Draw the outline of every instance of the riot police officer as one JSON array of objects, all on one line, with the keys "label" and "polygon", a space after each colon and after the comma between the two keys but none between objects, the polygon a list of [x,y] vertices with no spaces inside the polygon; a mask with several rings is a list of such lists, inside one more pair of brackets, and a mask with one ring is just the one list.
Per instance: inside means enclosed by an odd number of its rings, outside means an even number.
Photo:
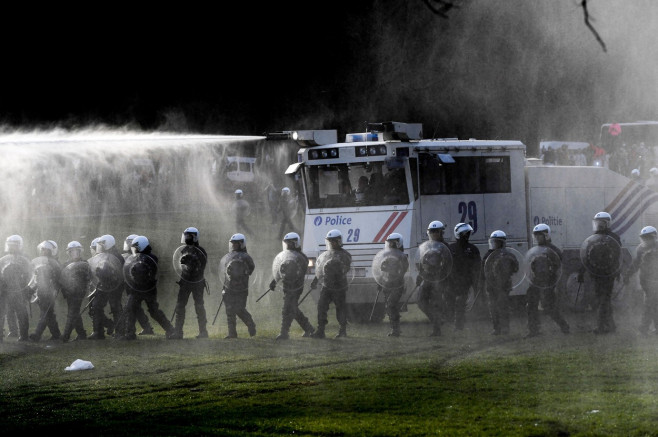
[{"label": "riot police officer", "polygon": [[237,318],[239,317],[247,327],[250,336],[256,336],[256,326],[252,316],[246,308],[249,284],[249,278],[255,268],[254,261],[247,251],[246,238],[243,234],[238,233],[231,236],[229,243],[229,252],[224,256],[220,262],[220,269],[219,274],[223,276],[223,294],[227,318],[228,330],[227,339],[238,337],[237,332]]},{"label": "riot police officer", "polygon": [[336,317],[339,324],[339,331],[335,338],[346,337],[347,316],[346,293],[349,285],[347,275],[351,268],[352,258],[350,253],[343,248],[342,235],[339,230],[333,229],[328,232],[325,238],[327,250],[318,256],[316,271],[316,275],[310,287],[316,289],[318,281],[322,281],[319,299],[317,305],[317,314],[318,326],[312,337],[317,338],[325,338],[325,328],[328,322],[327,314],[332,301],[336,308]]},{"label": "riot police officer", "polygon": [[180,263],[180,278],[178,282],[179,288],[175,313],[175,332],[172,338],[183,338],[183,330],[186,308],[190,295],[193,297],[199,332],[196,338],[208,338],[206,312],[204,304],[204,292],[207,288],[204,272],[207,264],[207,252],[199,243],[199,230],[194,227],[188,227],[183,232],[181,238],[182,248],[176,251],[175,259]]},{"label": "riot police officer", "polygon": [[627,285],[634,274],[639,270],[639,274],[640,284],[644,293],[644,306],[640,324],[638,328],[639,332],[644,335],[648,334],[650,328],[653,322],[654,328],[658,328],[658,230],[652,226],[644,226],[639,233],[640,245],[637,247],[635,257],[632,262],[624,277],[624,284]]},{"label": "riot police officer", "polygon": [[[114,236],[106,234],[98,238],[96,242],[96,255],[89,260],[92,271],[92,279],[96,286],[95,297],[90,307],[90,314],[92,319],[93,331],[88,338],[94,340],[100,340],[105,339],[105,328],[107,328],[107,335],[113,335],[115,323],[120,321],[122,310],[121,300],[124,289],[124,282],[122,270],[125,260],[116,247]],[[105,307],[109,304],[113,319],[106,317]]]},{"label": "riot police officer", "polygon": [[0,319],[3,319],[5,312],[8,312],[8,316],[13,317],[12,312],[16,315],[18,323],[18,341],[28,341],[29,319],[27,305],[30,295],[29,283],[32,276],[32,266],[30,261],[23,253],[23,238],[19,235],[11,235],[6,239],[5,246],[5,254],[0,260]]},{"label": "riot police officer", "polygon": [[441,336],[442,312],[445,306],[443,294],[447,287],[447,275],[452,266],[450,252],[444,240],[445,225],[441,221],[435,220],[428,225],[427,234],[430,239],[420,245],[418,251],[421,258],[417,264],[418,274],[415,286],[420,287],[418,301],[418,307],[428,318],[433,327],[430,336]]},{"label": "riot police officer", "polygon": [[481,257],[479,249],[468,241],[474,229],[468,223],[458,223],[454,229],[454,234],[456,241],[448,245],[450,250],[453,262],[452,271],[449,277],[449,286],[446,294],[445,294],[447,317],[453,321],[456,330],[463,330],[465,319],[466,304],[470,287],[476,287],[480,272]]},{"label": "riot police officer", "polygon": [[87,335],[80,312],[83,300],[87,293],[91,287],[91,270],[87,261],[82,259],[83,247],[78,241],[72,241],[68,243],[66,251],[68,259],[62,267],[60,279],[62,293],[67,302],[67,316],[63,331],[61,338],[63,342],[68,342],[73,331],[75,329],[77,336],[74,340],[83,340],[87,339]]},{"label": "riot police officer", "polygon": [[[137,335],[154,335],[153,328],[142,306],[135,308],[135,314],[137,322],[143,329]],[[123,246],[123,250],[121,254],[125,261],[132,253],[131,248],[132,242],[138,235],[136,234],[131,234],[126,237]],[[124,304],[122,311],[121,319],[124,326],[118,327],[115,331],[115,335],[119,336],[122,334],[117,334],[116,330],[121,330],[122,333],[125,329],[126,315],[126,307]],[[126,284],[124,290],[127,297],[128,290]]]},{"label": "riot police officer", "polygon": [[131,246],[133,254],[127,258],[123,267],[123,274],[128,287],[127,312],[126,317],[125,336],[118,338],[122,340],[135,340],[136,309],[141,306],[141,302],[145,302],[150,315],[164,330],[167,338],[171,338],[174,328],[161,309],[157,300],[158,258],[153,252],[147,236],[137,236],[133,241]]},{"label": "riot police officer", "polygon": [[296,229],[291,219],[293,215],[293,212],[291,204],[291,190],[287,187],[282,187],[281,194],[279,204],[279,211],[281,215],[281,222],[279,231],[278,235],[283,236],[286,229]]},{"label": "riot police officer", "polygon": [[299,235],[293,231],[284,236],[282,243],[283,251],[278,254],[273,261],[272,268],[274,277],[269,286],[269,290],[274,290],[278,282],[282,283],[284,301],[282,311],[282,318],[280,334],[275,338],[278,340],[285,340],[289,338],[289,330],[293,320],[297,321],[304,331],[303,337],[308,337],[312,335],[314,331],[314,327],[300,309],[298,304],[299,298],[303,290],[305,273],[308,266],[308,257],[301,251],[301,240]]},{"label": "riot police officer", "polygon": [[51,334],[51,340],[56,340],[60,339],[61,334],[55,313],[55,300],[60,290],[60,282],[61,266],[55,257],[57,248],[50,239],[42,242],[37,246],[39,256],[32,260],[32,264],[34,271],[30,286],[34,294],[32,301],[36,301],[40,311],[40,317],[37,323],[34,333],[28,337],[33,341],[39,341],[47,326]]},{"label": "riot police officer", "polygon": [[236,228],[244,233],[251,235],[254,235],[252,231],[247,224],[245,220],[248,215],[250,215],[250,205],[248,201],[244,198],[244,194],[241,189],[237,189],[234,193],[235,199],[234,207],[234,211],[236,223]]},{"label": "riot police officer", "polygon": [[[585,269],[589,269],[593,280],[598,306],[597,328],[592,331],[596,334],[607,334],[616,332],[616,325],[613,317],[612,296],[615,279],[619,276],[621,263],[621,238],[610,229],[612,217],[609,213],[603,211],[595,214],[592,222],[594,234],[586,239],[581,248],[581,261],[583,261],[583,268],[579,271],[578,282],[584,282]],[[597,253],[604,253],[605,257],[599,257]]]},{"label": "riot police officer", "polygon": [[526,293],[526,306],[528,321],[528,332],[526,337],[533,337],[541,334],[540,324],[539,304],[541,304],[544,310],[559,327],[564,334],[570,333],[570,326],[560,312],[555,291],[555,287],[561,271],[562,251],[551,242],[550,227],[544,223],[536,225],[533,229],[533,239],[536,246],[527,253],[526,258],[531,269],[530,284]]},{"label": "riot police officer", "polygon": [[400,300],[405,291],[404,282],[404,276],[408,270],[409,264],[406,254],[404,254],[404,243],[402,235],[398,233],[392,233],[386,238],[385,248],[376,255],[373,260],[373,270],[375,278],[378,283],[378,291],[383,291],[386,301],[386,311],[391,329],[387,336],[399,337],[401,333],[400,326]]},{"label": "riot police officer", "polygon": [[504,335],[509,334],[510,324],[509,294],[512,289],[512,275],[519,270],[519,263],[515,256],[506,250],[506,234],[501,230],[496,230],[489,236],[489,248],[482,259],[482,264],[480,286],[484,287],[489,303],[490,312],[493,328],[492,335]]}]

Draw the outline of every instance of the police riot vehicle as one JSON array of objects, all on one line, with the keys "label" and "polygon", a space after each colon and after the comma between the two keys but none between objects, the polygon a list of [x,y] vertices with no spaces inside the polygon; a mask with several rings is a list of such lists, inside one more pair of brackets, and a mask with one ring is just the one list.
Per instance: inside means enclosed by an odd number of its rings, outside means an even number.
[{"label": "police riot vehicle", "polygon": [[[303,235],[303,250],[309,257],[308,280],[314,279],[317,257],[326,249],[325,235],[332,229],[341,231],[344,247],[353,257],[347,301],[350,319],[354,321],[380,320],[385,316],[383,299],[376,303],[377,283],[371,263],[391,233],[401,233],[410,263],[403,300],[415,304],[415,280],[418,272],[418,247],[428,239],[426,231],[430,222],[440,219],[446,226],[446,243],[454,241],[453,228],[459,223],[468,223],[473,230],[469,241],[477,246],[483,256],[488,247],[488,237],[498,229],[507,234],[507,248],[519,254],[520,262],[533,245],[532,230],[539,223],[550,225],[552,242],[563,251],[559,283],[555,284],[561,294],[563,303],[573,309],[583,309],[589,281],[583,286],[575,280],[582,264],[583,243],[593,234],[592,219],[597,212],[606,211],[612,215],[611,229],[621,236],[623,263],[628,263],[639,242],[638,235],[643,226],[658,223],[657,193],[607,168],[592,166],[544,166],[537,158],[526,158],[526,146],[520,141],[496,140],[422,139],[422,124],[386,122],[369,124],[366,133],[346,134],[346,141],[339,144],[335,130],[284,131],[300,145],[296,162],[288,167],[286,174],[293,175],[303,189],[306,205]],[[527,269],[521,268],[510,296],[523,296],[532,278]],[[477,297],[477,292],[472,289],[469,306]],[[611,269],[622,273],[622,265]],[[317,289],[311,294],[317,299]]]}]

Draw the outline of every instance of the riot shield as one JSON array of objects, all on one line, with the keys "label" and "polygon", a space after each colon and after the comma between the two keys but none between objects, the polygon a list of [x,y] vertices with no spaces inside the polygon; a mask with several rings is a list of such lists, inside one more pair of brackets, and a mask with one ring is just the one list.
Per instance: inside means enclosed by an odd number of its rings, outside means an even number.
[{"label": "riot shield", "polygon": [[639,274],[640,279],[641,283],[648,285],[653,291],[658,285],[658,248],[654,248],[647,251],[642,254],[642,267]]},{"label": "riot shield", "polygon": [[277,283],[282,283],[285,290],[297,291],[303,288],[305,276],[308,265],[307,259],[299,252],[292,250],[284,250],[275,257],[272,264],[272,274]]},{"label": "riot shield", "polygon": [[224,256],[220,261],[218,273],[222,288],[229,288],[236,293],[248,291],[249,281],[249,266],[246,261],[246,258],[242,252],[235,251],[231,251]]},{"label": "riot shield", "polygon": [[497,289],[507,289],[511,290],[519,286],[523,281],[525,277],[524,266],[524,258],[522,254],[513,248],[506,247],[494,250],[486,259],[484,266],[484,274],[487,285]]},{"label": "riot shield", "polygon": [[525,266],[525,273],[530,283],[534,286],[543,289],[553,288],[558,282],[562,274],[562,263],[559,255],[553,248],[546,246],[535,246],[526,253],[524,262]]},{"label": "riot shield", "polygon": [[404,278],[405,274],[408,269],[408,261],[406,255],[402,252],[396,249],[386,248],[375,255],[372,262],[372,274],[377,284],[384,288],[390,289],[404,286]]},{"label": "riot shield", "polygon": [[33,274],[29,284],[29,287],[36,291],[36,297],[54,297],[56,294],[57,283],[56,285],[56,272],[49,258],[45,256],[39,256],[31,261],[33,268]]},{"label": "riot shield", "polygon": [[122,265],[116,256],[105,252],[96,255],[90,259],[88,261],[92,274],[92,283],[96,290],[103,292],[111,292],[124,284],[124,276],[122,270]]},{"label": "riot shield", "polygon": [[77,296],[81,298],[85,296],[91,279],[91,273],[89,265],[86,261],[76,261],[65,266],[61,271],[60,282],[66,296]]},{"label": "riot shield", "polygon": [[204,280],[204,273],[206,262],[206,254],[196,246],[192,245],[182,245],[176,249],[173,255],[173,267],[178,277],[187,282],[196,283],[200,282]]},{"label": "riot shield", "polygon": [[320,284],[327,289],[336,290],[348,287],[354,279],[355,273],[354,269],[350,261],[343,251],[335,250],[327,250],[318,256],[316,267],[316,276]]},{"label": "riot shield", "polygon": [[438,241],[430,240],[421,244],[416,253],[415,262],[420,275],[425,282],[437,283],[446,279],[451,273],[453,262],[452,255],[447,245]]},{"label": "riot shield", "polygon": [[580,260],[590,274],[599,277],[609,277],[616,276],[619,272],[622,265],[621,246],[615,239],[608,235],[604,234],[594,234],[583,241],[580,250]]},{"label": "riot shield", "polygon": [[10,293],[16,293],[25,289],[31,281],[33,274],[33,267],[29,259],[23,256],[13,254],[9,254],[0,258],[0,277],[4,290]]},{"label": "riot shield", "polygon": [[157,285],[158,275],[159,271],[158,266],[154,259],[146,254],[139,253],[133,255],[128,258],[123,266],[123,277],[127,285],[133,290],[140,292],[147,292],[153,290]]}]

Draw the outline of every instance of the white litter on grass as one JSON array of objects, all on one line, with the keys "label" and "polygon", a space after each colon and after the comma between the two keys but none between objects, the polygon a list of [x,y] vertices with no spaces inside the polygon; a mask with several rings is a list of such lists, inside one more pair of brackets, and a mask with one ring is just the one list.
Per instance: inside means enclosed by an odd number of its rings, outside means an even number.
[{"label": "white litter on grass", "polygon": [[594,410],[592,410],[587,413],[592,414],[598,413],[601,411],[596,409]]},{"label": "white litter on grass", "polygon": [[92,369],[94,368],[93,364],[89,361],[82,360],[80,359],[76,359],[71,365],[65,368],[65,371],[70,371],[87,370]]}]

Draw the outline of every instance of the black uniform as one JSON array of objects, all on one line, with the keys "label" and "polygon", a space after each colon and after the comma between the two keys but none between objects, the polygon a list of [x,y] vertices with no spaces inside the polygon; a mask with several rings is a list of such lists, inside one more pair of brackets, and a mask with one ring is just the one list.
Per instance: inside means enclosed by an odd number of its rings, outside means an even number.
[{"label": "black uniform", "polygon": [[279,237],[283,238],[285,232],[289,232],[295,230],[295,227],[291,219],[293,215],[293,211],[290,204],[290,198],[291,194],[281,194],[278,207],[281,217],[281,222],[279,230]]},{"label": "black uniform", "polygon": [[[154,333],[153,328],[141,304],[139,307],[135,309],[135,314],[137,323],[142,327],[142,331],[138,335],[153,335]],[[127,305],[123,305],[121,320],[123,325],[116,328],[118,335],[125,334],[125,328],[127,313]],[[125,260],[132,254],[129,252],[124,252],[120,255],[122,255],[124,259]],[[124,290],[127,296],[128,294],[128,287],[125,283]]]},{"label": "black uniform", "polygon": [[183,327],[185,319],[186,306],[188,302],[190,294],[192,294],[198,325],[199,333],[198,338],[206,338],[208,335],[206,326],[207,320],[204,302],[204,292],[206,285],[204,274],[207,262],[207,251],[197,243],[186,244],[181,251],[181,258],[180,262],[183,267],[181,271],[181,276],[178,282],[179,288],[175,313],[175,337],[183,338]]},{"label": "black uniform", "polygon": [[[299,248],[282,251],[273,262],[277,263],[277,258],[285,258],[282,264],[278,265],[279,270],[285,270],[285,272],[279,271],[275,276],[280,278],[282,285],[284,299],[282,311],[282,319],[279,339],[288,339],[289,332],[293,319],[303,328],[305,337],[312,335],[314,331],[314,327],[300,309],[298,303],[300,296],[303,291],[305,273],[308,266],[308,258]],[[270,289],[274,289],[277,283],[275,278],[270,285]]]},{"label": "black uniform", "polygon": [[62,267],[60,278],[61,278],[61,287],[62,293],[67,302],[67,317],[61,338],[63,342],[69,341],[72,332],[75,328],[77,335],[76,340],[82,340],[88,338],[86,333],[81,315],[81,308],[83,300],[91,287],[91,271],[87,260],[69,260]]},{"label": "black uniform", "polygon": [[[528,336],[532,337],[540,334],[540,321],[539,306],[540,302],[544,310],[550,317],[560,328],[563,333],[567,334],[571,331],[569,325],[560,312],[555,290],[555,286],[543,288],[531,284],[528,288],[526,294],[526,306],[528,321]],[[561,264],[562,258],[562,251],[549,241],[538,246],[545,246],[549,248],[557,254]]]},{"label": "black uniform", "polygon": [[145,302],[150,316],[162,327],[168,339],[174,334],[174,328],[164,313],[159,307],[157,300],[157,279],[158,259],[156,255],[152,253],[152,249],[149,244],[142,252],[132,255],[128,257],[123,268],[123,273],[126,278],[128,297],[126,307],[128,311],[126,315],[127,322],[125,332],[125,339],[133,341],[136,337],[135,332],[136,312],[143,302]]},{"label": "black uniform", "polygon": [[474,245],[462,239],[448,245],[453,261],[452,271],[448,279],[449,283],[448,289],[445,295],[447,317],[449,321],[454,321],[455,329],[462,330],[464,326],[466,305],[469,289],[477,286],[477,282],[480,274],[481,261],[480,250]]},{"label": "black uniform", "polygon": [[40,312],[40,317],[37,323],[34,333],[30,335],[30,339],[34,341],[39,341],[47,326],[50,332],[52,340],[58,340],[61,334],[55,313],[55,301],[61,287],[60,282],[61,266],[55,258],[46,256],[41,256],[36,258],[32,261],[34,269],[34,280],[33,284],[34,290],[37,296],[37,302]]},{"label": "black uniform", "polygon": [[28,341],[29,319],[27,308],[28,300],[31,294],[28,286],[32,273],[31,261],[25,256],[21,254],[7,254],[0,259],[0,319],[2,319],[7,312],[9,318],[16,314],[18,325],[18,341]]},{"label": "black uniform", "polygon": [[[489,305],[490,315],[493,327],[492,335],[508,334],[510,329],[510,319],[509,294],[512,289],[512,275],[517,272],[519,268],[519,264],[515,257],[511,253],[501,252],[505,249],[489,249],[482,258],[482,265],[479,286],[485,290]],[[495,258],[489,257],[495,257],[500,261],[490,266],[486,262],[494,262]]]},{"label": "black uniform", "polygon": [[[317,314],[318,326],[316,331],[312,336],[316,338],[325,338],[325,328],[328,322],[327,314],[329,309],[330,303],[334,302],[336,309],[336,317],[339,324],[339,337],[346,336],[347,317],[346,293],[349,286],[346,275],[351,267],[352,257],[350,253],[341,247],[336,249],[330,249],[322,253],[318,259],[318,268],[325,257],[330,257],[333,259],[329,263],[335,263],[337,266],[330,266],[324,274],[322,286],[317,306],[318,316]],[[318,281],[317,272],[316,270],[316,277],[311,286],[314,288]]]},{"label": "black uniform", "polygon": [[245,233],[250,235],[254,235],[252,231],[246,223],[245,221],[250,209],[250,205],[249,202],[242,198],[235,199],[234,210],[236,221],[236,228],[240,232]]},{"label": "black uniform", "polygon": [[658,246],[655,242],[652,244],[642,244],[636,248],[636,255],[625,276],[625,283],[635,272],[640,271],[640,284],[645,294],[643,311],[641,321],[638,330],[643,334],[647,334],[653,322],[655,328],[658,328]]},{"label": "black uniform", "polygon": [[401,334],[400,327],[400,300],[405,291],[404,280],[404,275],[408,270],[409,264],[407,256],[401,250],[397,249],[386,248],[377,255],[384,254],[389,251],[389,256],[384,258],[382,264],[389,264],[389,267],[381,266],[382,271],[388,270],[391,275],[387,284],[381,284],[377,287],[383,291],[385,297],[386,313],[388,317],[391,330],[388,335],[397,337]]},{"label": "black uniform", "polygon": [[[613,318],[612,297],[615,279],[619,274],[618,272],[608,276],[591,275],[594,283],[595,290],[595,294],[597,298],[598,314],[597,327],[593,332],[597,334],[601,334],[612,333],[616,331],[616,325]],[[621,247],[621,240],[619,236],[608,228],[602,231],[595,231],[593,235],[606,235],[613,238]],[[578,280],[582,282],[585,269],[584,266],[580,272]],[[613,264],[618,264],[619,260],[612,260]]]},{"label": "black uniform", "polygon": [[228,332],[227,338],[237,338],[237,316],[246,324],[250,336],[256,335],[256,327],[253,318],[246,308],[248,295],[249,277],[253,272],[255,268],[254,261],[245,248],[244,249],[234,250],[225,255],[220,263],[225,266],[226,270],[219,273],[225,275],[225,279],[223,289],[223,295],[225,306],[225,311],[227,316]]},{"label": "black uniform", "polygon": [[[442,313],[445,309],[445,302],[444,293],[448,287],[448,282],[447,277],[443,278],[435,278],[438,280],[427,280],[439,272],[426,272],[423,263],[419,263],[417,267],[418,271],[418,275],[416,285],[419,286],[418,307],[428,318],[433,328],[431,336],[437,336],[441,335],[441,327],[444,317]],[[423,243],[419,248],[419,252],[423,252],[424,245],[436,244],[434,240],[430,240]],[[440,243],[445,244],[443,241],[435,240]]]},{"label": "black uniform", "polygon": [[[90,306],[90,315],[92,319],[93,331],[89,339],[105,339],[105,330],[107,327],[107,334],[111,336],[114,330],[115,322],[120,322],[122,310],[121,300],[124,288],[123,274],[121,269],[125,262],[124,258],[118,251],[115,245],[105,252],[98,253],[88,261],[92,269],[92,274],[96,282],[96,288],[93,299]],[[104,311],[109,302],[110,307],[110,311],[115,319],[108,318]],[[107,261],[99,262],[98,260],[103,258]],[[96,264],[101,267],[95,268]]]}]

